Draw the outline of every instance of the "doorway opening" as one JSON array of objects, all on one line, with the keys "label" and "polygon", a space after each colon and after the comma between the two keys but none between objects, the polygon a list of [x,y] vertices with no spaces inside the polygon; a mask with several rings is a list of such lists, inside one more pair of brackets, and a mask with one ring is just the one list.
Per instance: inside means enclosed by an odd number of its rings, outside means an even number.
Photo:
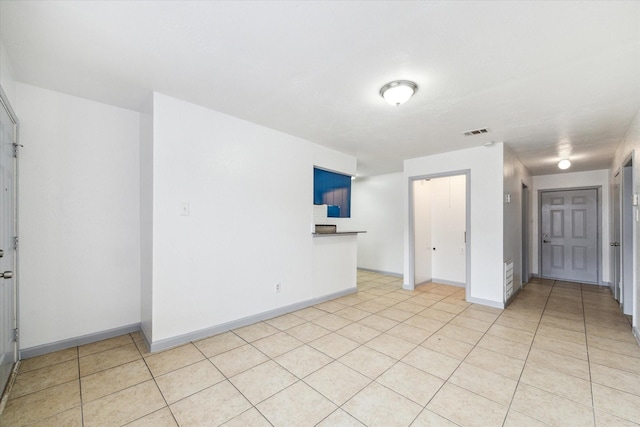
[{"label": "doorway opening", "polygon": [[522,232],[522,254],[521,258],[522,262],[521,281],[521,288],[528,282],[530,277],[529,254],[529,187],[524,183],[522,183],[522,211],[521,216],[522,220],[522,224],[521,228]]},{"label": "doorway opening", "polygon": [[632,315],[634,303],[633,298],[633,270],[634,264],[633,229],[634,216],[633,207],[633,159],[631,154],[625,161],[621,169],[621,179],[620,198],[621,202],[620,207],[621,211],[620,220],[620,260],[621,264],[620,269],[620,305],[625,315]]},{"label": "doorway opening", "polygon": [[456,172],[411,177],[409,181],[409,231],[410,247],[409,262],[410,274],[407,282],[410,289],[415,289],[415,286],[430,282],[463,287],[467,299],[470,294],[469,290],[470,262],[470,224],[469,171],[454,171]]}]

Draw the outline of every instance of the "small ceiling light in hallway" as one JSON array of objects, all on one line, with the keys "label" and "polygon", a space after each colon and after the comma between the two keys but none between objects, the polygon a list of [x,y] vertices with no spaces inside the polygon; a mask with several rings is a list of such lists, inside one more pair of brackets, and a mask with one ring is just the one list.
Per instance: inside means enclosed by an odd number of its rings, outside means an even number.
[{"label": "small ceiling light in hallway", "polygon": [[571,165],[571,164],[570,160],[566,159],[562,159],[558,164],[558,167],[563,170],[568,169]]},{"label": "small ceiling light in hallway", "polygon": [[380,94],[389,104],[399,106],[407,101],[414,95],[418,88],[417,84],[411,81],[405,80],[397,80],[386,84],[380,89]]}]

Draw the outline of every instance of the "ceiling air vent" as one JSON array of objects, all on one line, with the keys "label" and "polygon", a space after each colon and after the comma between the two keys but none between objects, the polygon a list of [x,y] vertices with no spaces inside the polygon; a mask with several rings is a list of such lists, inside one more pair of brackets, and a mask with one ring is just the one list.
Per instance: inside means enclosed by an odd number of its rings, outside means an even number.
[{"label": "ceiling air vent", "polygon": [[491,131],[487,128],[482,128],[478,129],[470,130],[462,132],[464,136],[472,136],[476,135],[489,133]]}]

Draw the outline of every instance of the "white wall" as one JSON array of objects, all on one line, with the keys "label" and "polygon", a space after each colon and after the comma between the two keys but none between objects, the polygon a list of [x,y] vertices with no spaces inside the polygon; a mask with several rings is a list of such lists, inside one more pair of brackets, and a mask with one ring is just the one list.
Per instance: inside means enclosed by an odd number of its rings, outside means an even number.
[{"label": "white wall", "polygon": [[[633,189],[633,193],[636,194],[640,192],[640,159],[637,155],[640,145],[640,111],[636,116],[625,137],[616,151],[609,176],[610,182],[613,182],[613,175],[622,165],[626,158],[630,155],[634,155],[633,172],[634,180]],[[640,261],[639,263],[640,235],[638,221],[634,222],[633,232],[635,261],[634,276],[633,280],[634,286],[634,302],[633,325],[635,329],[636,335],[640,341],[640,331],[637,330],[640,326]],[[634,207],[634,214],[637,214],[638,207]]]},{"label": "white wall", "polygon": [[[470,229],[467,234],[470,241],[470,295],[466,295],[469,300],[499,306],[503,305],[503,283],[502,279],[503,215],[502,197],[503,179],[503,144],[499,143],[489,147],[480,147],[407,160],[404,163],[404,180],[408,183],[410,178],[425,175],[470,170]],[[405,288],[410,277],[409,254],[409,215],[408,186],[404,185],[404,198],[404,266]]]},{"label": "white wall", "polygon": [[15,109],[15,82],[13,76],[13,72],[10,60],[5,49],[3,44],[0,39],[0,85],[5,93],[9,101]]},{"label": "white wall", "polygon": [[[515,292],[521,288],[523,280],[522,275],[522,262],[523,258],[522,247],[522,227],[526,225],[523,223],[522,212],[523,195],[522,184],[526,184],[528,188],[532,188],[532,179],[526,169],[512,151],[512,150],[505,146],[504,153],[503,180],[504,184],[503,193],[503,210],[504,232],[503,253],[504,261],[513,260],[514,264],[513,271],[513,291]],[[531,231],[531,218],[529,221],[529,231]],[[507,194],[510,195],[510,202],[507,202]],[[531,207],[531,198],[530,196],[528,206]],[[531,264],[531,253],[529,255],[529,264]],[[531,245],[529,244],[530,252],[531,252]]]},{"label": "white wall", "polygon": [[610,233],[609,196],[609,171],[605,169],[585,172],[564,173],[549,175],[535,176],[531,179],[533,184],[532,191],[531,210],[533,239],[531,239],[531,250],[532,254],[531,272],[535,275],[539,275],[539,209],[539,194],[540,190],[585,187],[600,187],[600,198],[602,219],[600,224],[601,230],[601,241],[602,263],[601,280],[605,283],[610,282],[609,237]]},{"label": "white wall", "polygon": [[21,141],[24,147],[21,151],[20,168],[20,305],[19,309],[22,349],[134,324],[140,323],[139,157],[140,117],[139,113],[17,83],[15,109],[21,121]]},{"label": "white wall", "polygon": [[[307,141],[161,94],[154,94],[153,114],[153,279],[152,342],[170,339],[285,306],[329,294],[335,291],[333,283],[315,283],[312,277],[314,244],[310,226],[313,218],[313,164],[349,174],[355,173],[355,158],[321,148]],[[189,203],[190,216],[181,216],[182,203]],[[281,293],[275,293],[275,283],[281,283]],[[336,258],[335,263],[356,261]],[[348,166],[351,170],[339,170]]]},{"label": "white wall", "polygon": [[466,260],[464,234],[466,230],[466,177],[462,175],[438,178],[431,180],[431,246],[436,249],[432,251],[432,280],[437,282],[463,286],[466,281]]},{"label": "white wall", "polygon": [[405,183],[402,173],[395,173],[361,178],[352,181],[352,220],[354,229],[366,231],[366,234],[358,235],[358,267],[361,268],[402,275],[403,271],[403,237],[404,219],[402,206]]},{"label": "white wall", "polygon": [[153,158],[153,96],[150,96],[140,118],[140,208],[140,270],[141,328],[146,337],[152,337],[153,314]]},{"label": "white wall", "polygon": [[[428,181],[424,180],[413,180],[414,211],[413,215],[414,221],[414,263],[415,285],[431,281],[433,277],[432,222],[432,180]],[[402,236],[401,229],[397,236]],[[401,193],[400,185],[397,193]]]}]

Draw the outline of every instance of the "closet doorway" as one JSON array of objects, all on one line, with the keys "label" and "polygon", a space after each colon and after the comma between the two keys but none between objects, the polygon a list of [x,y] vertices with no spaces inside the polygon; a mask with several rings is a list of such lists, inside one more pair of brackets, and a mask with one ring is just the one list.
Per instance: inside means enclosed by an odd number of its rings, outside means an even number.
[{"label": "closet doorway", "polygon": [[469,171],[458,171],[449,173],[412,177],[409,182],[409,194],[410,228],[409,233],[411,254],[409,256],[412,288],[421,284],[432,282],[464,287],[467,295],[469,283],[470,228]]}]

